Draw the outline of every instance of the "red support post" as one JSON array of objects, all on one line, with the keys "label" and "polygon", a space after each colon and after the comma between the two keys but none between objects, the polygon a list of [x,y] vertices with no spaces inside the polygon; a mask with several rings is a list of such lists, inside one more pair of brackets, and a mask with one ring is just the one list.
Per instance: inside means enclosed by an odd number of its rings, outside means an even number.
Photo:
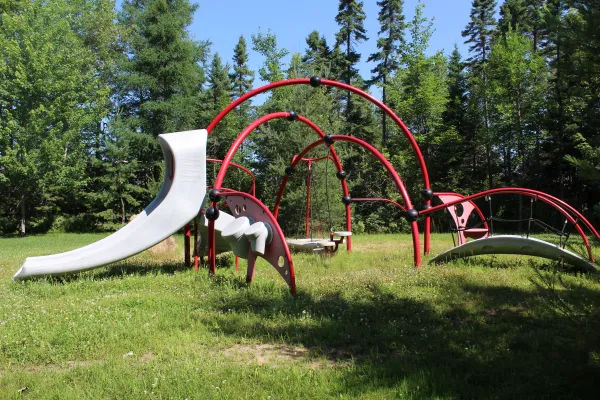
[{"label": "red support post", "polygon": [[198,272],[199,268],[198,239],[198,224],[197,217],[194,221],[194,248],[193,252],[194,260],[194,267],[196,272]]},{"label": "red support post", "polygon": [[185,225],[184,230],[184,262],[187,267],[191,264],[190,249],[190,245],[191,227],[189,223]]},{"label": "red support post", "polygon": [[305,237],[310,239],[310,220],[311,214],[310,210],[311,202],[311,169],[312,163],[308,160],[307,169],[307,174],[306,183],[307,191],[305,213]]}]

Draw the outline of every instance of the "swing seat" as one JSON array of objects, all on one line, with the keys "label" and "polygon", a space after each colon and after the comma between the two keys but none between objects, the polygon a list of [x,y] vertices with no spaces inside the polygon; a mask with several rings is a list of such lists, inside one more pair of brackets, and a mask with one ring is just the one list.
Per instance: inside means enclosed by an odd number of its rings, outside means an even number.
[{"label": "swing seat", "polygon": [[330,250],[336,246],[336,243],[327,239],[313,239],[307,238],[305,239],[287,239],[288,246],[291,250],[307,252],[311,253],[321,251],[325,249]]},{"label": "swing seat", "polygon": [[333,232],[333,236],[338,237],[348,237],[352,236],[352,232],[348,231],[335,231],[337,232]]}]

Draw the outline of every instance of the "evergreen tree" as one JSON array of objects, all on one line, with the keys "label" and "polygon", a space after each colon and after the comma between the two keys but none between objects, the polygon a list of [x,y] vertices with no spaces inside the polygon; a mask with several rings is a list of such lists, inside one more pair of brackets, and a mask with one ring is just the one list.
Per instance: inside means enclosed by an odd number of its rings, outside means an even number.
[{"label": "evergreen tree", "polygon": [[240,97],[251,89],[253,84],[254,74],[248,66],[248,56],[245,37],[240,36],[239,40],[234,49],[233,62],[233,71],[229,76],[232,86],[231,96],[235,98]]},{"label": "evergreen tree", "polygon": [[481,179],[477,177],[481,172],[476,167],[478,150],[474,135],[474,129],[469,118],[468,97],[468,84],[466,68],[456,44],[448,62],[448,102],[443,114],[444,127],[448,131],[455,131],[460,138],[460,142],[448,151],[456,156],[457,162],[453,177],[449,177],[444,183],[444,187],[458,191],[468,192],[476,192],[478,188],[475,183]]},{"label": "evergreen tree", "polygon": [[302,57],[302,62],[310,66],[309,76],[322,76],[329,77],[331,73],[331,59],[332,53],[324,36],[320,35],[318,31],[312,31],[306,39],[306,43],[308,47]]},{"label": "evergreen tree", "polygon": [[[224,65],[221,58],[218,53],[214,53],[208,74],[208,88],[207,93],[209,100],[208,107],[214,116],[232,102],[231,91],[232,83],[229,76],[230,67],[228,63]],[[228,147],[232,142],[235,134],[234,127],[227,121],[222,121],[209,138],[209,153],[217,157],[223,157]]]},{"label": "evergreen tree", "polygon": [[113,3],[99,0],[91,2],[58,0],[49,5],[46,1],[36,0],[22,3],[0,15],[0,46],[3,50],[3,61],[0,65],[0,167],[0,187],[3,197],[0,208],[1,230],[10,233],[17,229],[24,236],[27,227],[39,230],[49,228],[54,216],[68,208],[76,214],[88,179],[85,175],[87,151],[85,147],[86,133],[94,130],[97,121],[106,117],[106,106],[110,92],[100,81],[101,72],[96,61],[98,54],[85,44],[91,33],[85,20],[96,20],[98,10]]},{"label": "evergreen tree", "polygon": [[542,28],[543,18],[543,8],[546,0],[507,0],[500,6],[500,18],[498,22],[498,27],[501,33],[505,34],[511,29],[522,33],[528,36],[532,39],[533,50],[537,52],[538,46],[538,42]]},{"label": "evergreen tree", "polygon": [[481,115],[481,120],[476,139],[483,144],[485,151],[485,161],[487,173],[487,184],[489,188],[494,186],[495,165],[496,161],[493,153],[494,149],[494,139],[490,130],[490,121],[489,117],[490,109],[487,76],[486,71],[492,39],[494,35],[496,23],[494,15],[496,4],[496,0],[473,0],[469,23],[461,35],[466,38],[465,44],[470,44],[469,50],[472,56],[467,60],[471,72],[470,83],[470,99],[475,115]]},{"label": "evergreen tree", "polygon": [[473,70],[478,70],[488,61],[491,43],[493,38],[496,26],[495,14],[496,0],[473,0],[470,16],[470,21],[461,35],[466,38],[465,44],[470,44],[469,49],[471,56],[467,61]]},{"label": "evergreen tree", "polygon": [[[234,49],[233,64],[233,70],[229,77],[232,85],[231,98],[239,98],[250,90],[253,87],[254,73],[248,66],[248,56],[246,42],[243,36],[242,35]],[[251,121],[251,101],[246,101],[239,106],[235,115],[235,122],[232,124],[235,132],[241,132]],[[241,151],[243,159],[244,148],[242,146]],[[213,115],[217,115],[218,111]]]},{"label": "evergreen tree", "polygon": [[200,119],[198,111],[201,99],[199,89],[204,75],[198,65],[207,44],[193,41],[189,36],[187,28],[192,22],[193,15],[197,7],[188,0],[169,2],[162,0],[125,0],[120,17],[120,23],[125,31],[123,38],[128,58],[121,67],[119,86],[119,94],[115,100],[120,117],[120,129],[129,129],[130,133],[139,132],[148,135],[148,141],[135,141],[141,146],[132,149],[132,157],[138,160],[138,169],[135,180],[139,186],[145,188],[145,196],[139,199],[142,204],[151,200],[163,179],[162,172],[162,158],[158,143],[154,138],[159,134],[196,128]]},{"label": "evergreen tree", "polygon": [[340,27],[339,31],[336,35],[336,47],[341,48],[344,54],[344,66],[343,71],[340,77],[342,82],[349,84],[357,77],[358,73],[356,66],[362,56],[356,52],[355,47],[358,43],[368,40],[364,26],[364,21],[366,16],[363,10],[363,2],[354,0],[340,0],[338,8],[338,13],[335,19]]},{"label": "evergreen tree", "polygon": [[[377,43],[378,52],[371,54],[368,59],[369,62],[376,62],[377,64],[370,72],[374,74],[369,82],[371,84],[379,84],[382,88],[382,101],[387,105],[387,94],[386,89],[388,78],[396,72],[399,67],[399,61],[401,50],[404,44],[404,37],[403,33],[406,26],[403,13],[403,0],[384,0],[376,2],[380,8],[378,20],[381,26]],[[385,145],[387,134],[387,128],[386,113],[382,111],[382,144]]]},{"label": "evergreen tree", "polygon": [[[432,23],[423,16],[424,4],[418,3],[415,10],[415,16],[409,25],[410,41],[407,45],[401,59],[402,67],[392,78],[388,87],[390,100],[394,104],[395,108],[417,140],[430,166],[432,177],[444,175],[449,173],[449,164],[454,162],[456,155],[446,152],[451,144],[457,142],[458,138],[454,130],[446,131],[443,122],[443,115],[448,99],[447,70],[447,62],[445,56],[440,52],[428,57],[426,53],[432,32]],[[409,155],[412,151],[403,135],[398,135],[389,147],[395,161],[401,166],[403,158],[415,158]],[[402,171],[402,176],[413,182],[418,182],[418,177],[414,174],[417,169],[413,167],[409,171]],[[437,164],[441,167],[438,172]]]},{"label": "evergreen tree", "polygon": [[531,39],[509,28],[509,31],[492,46],[489,66],[491,101],[494,107],[491,114],[495,135],[498,139],[502,159],[504,181],[507,186],[524,185],[530,177],[529,167],[533,160],[537,158],[536,153],[541,139],[538,135],[538,110],[545,109],[544,98],[546,91],[546,84],[547,72],[545,61],[542,56],[533,51]]}]

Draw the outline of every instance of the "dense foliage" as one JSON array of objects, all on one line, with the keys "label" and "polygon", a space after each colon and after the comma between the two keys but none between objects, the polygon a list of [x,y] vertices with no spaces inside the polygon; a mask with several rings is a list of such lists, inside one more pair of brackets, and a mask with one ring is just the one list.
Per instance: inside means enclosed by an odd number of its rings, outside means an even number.
[{"label": "dense foliage", "polygon": [[[211,52],[211,43],[194,41],[187,32],[197,8],[189,1],[125,0],[118,11],[114,0],[5,0],[0,2],[0,194],[0,233],[109,230],[120,226],[144,207],[158,190],[163,172],[156,134],[205,127],[218,111],[250,89],[255,74],[265,81],[316,75],[346,82],[365,90],[377,86],[387,104],[401,116],[418,141],[428,162],[433,190],[471,193],[496,186],[523,186],[543,190],[567,200],[596,221],[600,220],[600,3],[593,0],[506,0],[499,8],[495,0],[473,0],[469,22],[462,34],[470,50],[464,61],[456,47],[450,54],[429,51],[429,39],[435,25],[424,17],[420,3],[411,22],[403,17],[404,1],[378,0],[379,16],[366,16],[362,1],[340,0],[335,20],[340,28],[331,44],[317,30],[308,34],[304,54],[291,54],[278,46],[276,32],[258,32],[250,38],[240,37],[231,61]],[[384,152],[402,176],[419,207],[422,185],[416,160],[402,132],[368,102],[334,89],[304,87],[285,87],[272,92],[262,104],[248,103],[225,118],[210,137],[209,155],[221,159],[235,136],[255,118],[269,112],[293,110],[310,118],[326,132],[352,135],[365,139]],[[259,197],[272,206],[285,165],[316,136],[302,124],[279,120],[262,127],[245,142],[235,160],[250,167],[257,175]],[[400,197],[383,170],[362,151],[339,145],[353,197]],[[314,229],[341,228],[343,209],[333,164],[313,164]],[[400,211],[382,203],[355,204],[355,231],[398,231],[406,227]],[[300,233],[305,191],[306,165],[302,165],[290,186],[281,209],[285,231]],[[356,66],[362,56],[356,45],[370,38],[377,41],[377,52],[366,57],[372,66],[372,76],[361,76]],[[226,184],[246,191],[250,185],[248,178],[233,171]],[[264,58],[260,71],[252,71],[247,65],[250,50]],[[377,34],[366,32],[363,20],[377,17],[381,27]],[[524,210],[517,206],[498,211],[514,215]],[[325,148],[314,153],[314,157],[326,154]]]}]

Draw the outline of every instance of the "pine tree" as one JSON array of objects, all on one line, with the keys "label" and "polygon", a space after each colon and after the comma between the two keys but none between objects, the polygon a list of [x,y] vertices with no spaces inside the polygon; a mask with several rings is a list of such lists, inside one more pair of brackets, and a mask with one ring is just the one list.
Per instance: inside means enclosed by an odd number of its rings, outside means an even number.
[{"label": "pine tree", "polygon": [[470,16],[470,21],[465,29],[462,33],[463,37],[467,38],[465,43],[470,44],[469,51],[472,55],[467,61],[472,69],[478,70],[488,61],[491,43],[494,35],[496,24],[495,16],[496,0],[473,0]]},{"label": "pine tree", "polygon": [[320,35],[318,31],[312,31],[306,39],[306,43],[308,47],[302,57],[302,62],[310,66],[310,76],[323,76],[328,77],[331,73],[331,57],[332,53],[324,36]]},{"label": "pine tree", "polygon": [[[159,134],[197,128],[200,119],[199,106],[201,101],[200,90],[203,73],[198,64],[206,48],[206,43],[196,42],[190,38],[187,29],[192,22],[193,15],[197,7],[188,0],[169,2],[162,0],[126,0],[123,4],[119,20],[124,30],[123,41],[128,57],[121,67],[122,71],[119,82],[119,94],[116,99],[120,120],[120,129],[129,129],[131,133],[140,132],[153,139]],[[146,145],[137,141],[142,147],[131,149],[140,166],[135,177],[136,184],[146,189],[144,197],[139,199],[141,204],[149,202],[156,193],[163,179],[162,172],[163,163],[159,146],[157,140],[152,140]]]},{"label": "pine tree", "polygon": [[[445,153],[451,143],[459,141],[455,131],[446,131],[443,122],[443,115],[448,99],[447,70],[447,61],[442,52],[438,52],[431,57],[426,54],[432,32],[432,22],[423,16],[424,4],[418,3],[415,10],[415,15],[409,26],[410,39],[401,58],[402,66],[390,81],[388,87],[390,100],[394,105],[395,109],[416,138],[430,166],[440,165],[444,175],[448,172],[450,163],[454,161],[456,155]],[[390,145],[390,152],[396,156],[392,157],[400,164],[400,160],[413,150],[408,147],[404,137],[400,134]],[[413,182],[417,182],[415,174],[416,169],[412,167],[412,171],[402,171],[402,177],[408,177]],[[431,169],[432,176],[440,176],[436,168]]]},{"label": "pine tree", "polygon": [[448,100],[443,116],[443,123],[447,131],[455,131],[460,138],[460,143],[452,148],[451,152],[455,154],[458,161],[458,167],[454,169],[454,177],[450,180],[443,183],[445,187],[468,192],[477,191],[473,182],[477,180],[476,157],[478,153],[474,136],[473,128],[468,117],[468,82],[467,78],[466,67],[461,58],[462,57],[456,44],[448,62]]},{"label": "pine tree", "polygon": [[344,55],[343,66],[343,71],[340,77],[343,83],[350,84],[353,79],[357,78],[358,72],[356,66],[362,56],[356,52],[355,46],[361,42],[368,40],[364,26],[364,21],[366,16],[363,10],[363,2],[354,0],[340,0],[337,14],[335,19],[340,27],[339,31],[336,35],[336,41],[335,46],[341,49]]},{"label": "pine tree", "polygon": [[[378,52],[371,54],[368,59],[369,62],[375,62],[378,64],[370,71],[373,75],[368,84],[379,84],[382,88],[382,101],[387,105],[386,89],[388,78],[398,70],[399,66],[399,59],[402,47],[404,44],[404,37],[403,33],[406,26],[403,13],[403,0],[384,0],[376,2],[380,8],[378,20],[381,26],[377,43]],[[382,144],[385,145],[387,136],[387,128],[386,113],[382,111]]]},{"label": "pine tree", "polygon": [[197,87],[200,78],[197,67],[199,44],[190,39],[186,28],[192,23],[193,14],[198,7],[187,0],[175,2],[166,2],[162,0],[128,0],[123,3],[122,24],[130,28],[127,45],[130,59],[125,68],[131,74],[125,76],[127,94],[122,102],[127,105],[131,115],[139,114],[138,127],[143,132],[156,136],[162,133],[190,129],[196,126],[196,105],[198,101]]},{"label": "pine tree", "polygon": [[[230,68],[229,64],[223,64],[222,60],[218,53],[214,53],[208,74],[208,85],[207,94],[209,101],[207,105],[214,116],[232,102],[231,91],[232,83],[229,76]],[[220,158],[224,156],[228,145],[232,143],[235,133],[235,129],[229,121],[223,121],[215,130],[209,139],[209,153]]]},{"label": "pine tree", "polygon": [[490,124],[489,115],[490,111],[487,76],[486,71],[492,39],[494,35],[496,23],[494,15],[496,4],[496,0],[473,0],[469,23],[461,35],[466,38],[465,44],[470,44],[469,50],[472,56],[467,60],[471,74],[470,90],[471,94],[470,99],[474,107],[480,109],[475,112],[482,116],[482,126],[477,138],[485,145],[485,159],[487,174],[487,184],[489,188],[494,186],[495,161],[494,156],[494,139],[490,130]]},{"label": "pine tree", "polygon": [[500,18],[498,22],[498,26],[499,30],[502,34],[506,34],[510,29],[521,32],[531,38],[534,52],[538,50],[538,42],[542,28],[543,20],[543,10],[546,0],[507,0],[500,6]]},{"label": "pine tree", "polygon": [[254,72],[249,69],[248,64],[248,56],[246,42],[245,38],[241,35],[235,47],[233,58],[233,71],[229,77],[232,83],[232,87],[231,96],[235,98],[240,97],[252,88],[254,76]]}]

